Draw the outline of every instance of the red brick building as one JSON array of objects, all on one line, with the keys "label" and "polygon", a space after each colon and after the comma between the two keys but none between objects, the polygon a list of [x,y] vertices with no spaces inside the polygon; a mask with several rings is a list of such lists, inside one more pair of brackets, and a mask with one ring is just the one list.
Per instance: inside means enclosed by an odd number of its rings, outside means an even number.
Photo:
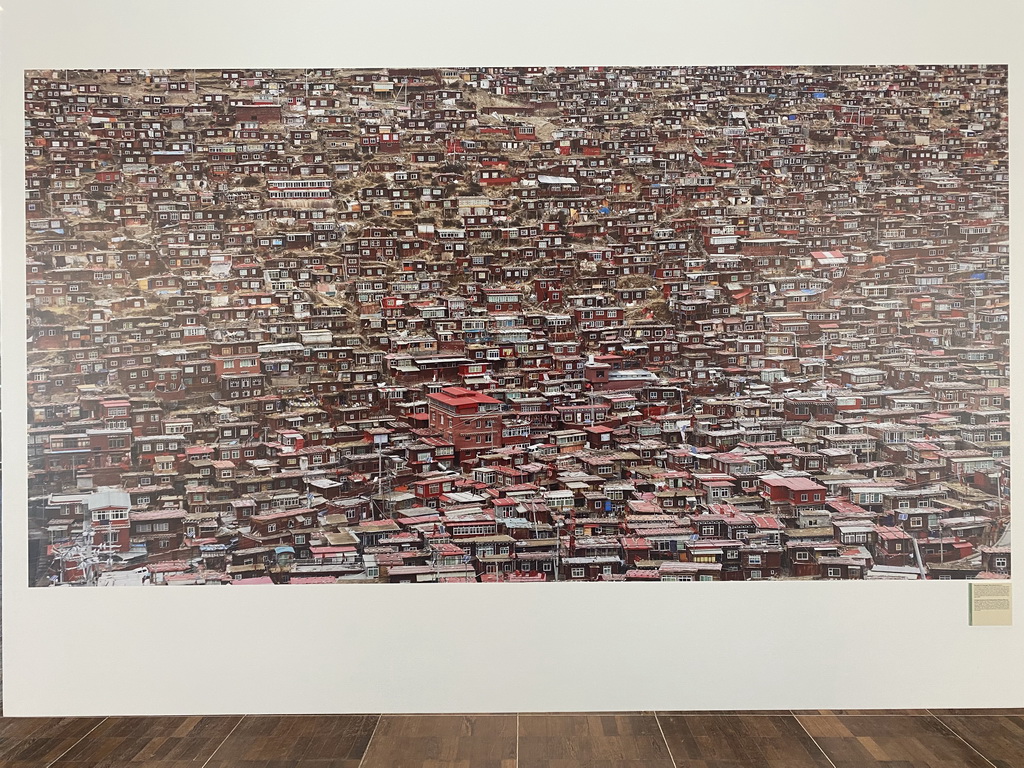
[{"label": "red brick building", "polygon": [[502,446],[502,432],[501,401],[487,395],[462,387],[444,388],[427,396],[430,427],[439,431],[444,438],[454,444],[457,461],[474,457],[477,453]]}]

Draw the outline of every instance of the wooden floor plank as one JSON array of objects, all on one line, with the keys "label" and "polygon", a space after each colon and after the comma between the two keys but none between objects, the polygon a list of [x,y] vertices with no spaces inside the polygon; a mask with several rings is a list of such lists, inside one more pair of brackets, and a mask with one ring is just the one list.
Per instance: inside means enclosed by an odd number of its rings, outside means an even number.
[{"label": "wooden floor plank", "polygon": [[183,768],[201,763],[210,757],[241,719],[239,716],[204,717],[191,716],[187,717],[111,717],[106,719],[84,739],[54,763],[54,768],[118,768],[123,765],[138,768],[156,766],[163,768]]},{"label": "wooden floor plank", "polygon": [[999,768],[1024,768],[1024,710],[1016,710],[1021,714],[980,716],[976,715],[939,715],[938,719]]},{"label": "wooden floor plank", "polygon": [[361,768],[516,768],[516,715],[492,716],[454,715],[420,716],[383,715],[366,754]]},{"label": "wooden floor plank", "polygon": [[797,719],[837,768],[871,768],[875,766],[889,768],[992,768],[991,765],[935,718],[930,716],[883,715],[873,716],[801,716]]},{"label": "wooden floor plank", "polygon": [[0,766],[7,768],[43,768],[62,755],[102,722],[104,718],[0,718]]},{"label": "wooden floor plank", "polygon": [[981,709],[976,708],[972,709],[930,709],[929,713],[939,717],[948,715],[951,716],[982,716],[986,717],[997,716],[1013,716],[1024,717],[1024,708],[1001,708]]},{"label": "wooden floor plank", "polygon": [[788,716],[792,714],[789,710],[684,710],[678,711],[658,711],[659,716],[663,717],[666,715],[698,715],[721,716],[770,716],[774,717],[783,716]]},{"label": "wooden floor plank", "polygon": [[216,751],[205,768],[358,768],[379,717],[375,715],[297,715],[293,716],[260,716],[246,717]]},{"label": "wooden floor plank", "polygon": [[894,715],[905,716],[928,716],[932,713],[925,709],[908,709],[904,710],[894,709],[848,709],[826,710],[792,710],[791,714],[798,716],[813,716],[817,715],[834,716],[869,716],[873,717]]},{"label": "wooden floor plank", "polygon": [[677,768],[830,768],[830,763],[822,751],[815,745],[794,716],[787,714],[766,715],[756,714],[748,716],[715,714],[709,715],[675,714],[659,713],[658,718]]},{"label": "wooden floor plank", "polygon": [[549,717],[538,715],[521,715],[519,721],[519,768],[674,768],[655,715],[620,715],[592,714]]},{"label": "wooden floor plank", "polygon": [[580,712],[552,712],[538,711],[526,713],[518,713],[522,716],[555,717],[576,717],[588,715],[615,716],[654,716],[654,710],[610,710],[608,711]]}]

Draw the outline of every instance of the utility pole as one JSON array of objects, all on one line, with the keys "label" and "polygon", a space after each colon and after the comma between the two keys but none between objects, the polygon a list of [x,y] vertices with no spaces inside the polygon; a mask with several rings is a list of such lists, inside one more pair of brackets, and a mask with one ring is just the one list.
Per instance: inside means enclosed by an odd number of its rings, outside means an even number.
[{"label": "utility pole", "polygon": [[388,443],[389,435],[387,432],[382,430],[379,434],[373,434],[373,441],[377,448],[378,463],[377,484],[377,497],[382,517],[386,507],[382,498],[383,480],[383,447]]},{"label": "utility pole", "polygon": [[[997,498],[997,522],[992,528],[992,547],[998,543],[1000,535],[1000,530],[1003,520],[1003,506],[1001,486],[1001,478],[1002,472],[1001,468],[997,466],[996,480]],[[1006,522],[1007,526],[1009,526],[1009,521]]]},{"label": "utility pole", "polygon": [[382,448],[381,444],[378,444],[378,478],[377,476],[378,484],[378,495],[380,495],[382,487],[383,467],[383,459]]},{"label": "utility pole", "polygon": [[560,536],[560,531],[562,526],[559,521],[555,526],[556,541],[555,544],[555,559],[554,580],[557,582],[559,578],[560,558],[560,545],[561,541]]},{"label": "utility pole", "polygon": [[973,288],[972,290],[974,301],[972,320],[972,337],[975,341],[977,340],[978,324],[978,310],[977,306],[978,300],[977,288]]}]

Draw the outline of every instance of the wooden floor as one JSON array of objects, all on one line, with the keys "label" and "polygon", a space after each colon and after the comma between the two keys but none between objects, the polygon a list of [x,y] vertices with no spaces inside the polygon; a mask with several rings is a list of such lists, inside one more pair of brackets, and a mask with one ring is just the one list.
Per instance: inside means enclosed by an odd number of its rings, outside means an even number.
[{"label": "wooden floor", "polygon": [[1024,768],[1024,709],[996,710],[835,711],[696,713],[647,712],[602,714],[225,716],[219,717],[0,718],[0,767],[9,768],[465,768]]}]

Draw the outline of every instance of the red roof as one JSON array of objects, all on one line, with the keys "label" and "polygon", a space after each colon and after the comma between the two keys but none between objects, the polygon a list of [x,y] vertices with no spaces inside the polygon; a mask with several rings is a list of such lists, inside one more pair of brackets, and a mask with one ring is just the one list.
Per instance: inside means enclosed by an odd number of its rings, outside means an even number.
[{"label": "red roof", "polygon": [[461,387],[445,387],[441,392],[429,394],[427,398],[450,406],[457,407],[476,404],[500,404],[501,401],[489,396],[476,391]]},{"label": "red roof", "polygon": [[762,477],[761,482],[771,486],[780,486],[787,487],[792,490],[803,491],[812,491],[825,490],[824,486],[820,485],[809,478],[799,477],[780,477],[776,478]]},{"label": "red roof", "polygon": [[911,538],[910,534],[901,528],[888,526],[876,526],[876,530],[879,538],[883,540],[907,539]]},{"label": "red roof", "polygon": [[623,537],[622,540],[623,547],[626,549],[650,549],[650,544],[646,539],[639,537]]}]

